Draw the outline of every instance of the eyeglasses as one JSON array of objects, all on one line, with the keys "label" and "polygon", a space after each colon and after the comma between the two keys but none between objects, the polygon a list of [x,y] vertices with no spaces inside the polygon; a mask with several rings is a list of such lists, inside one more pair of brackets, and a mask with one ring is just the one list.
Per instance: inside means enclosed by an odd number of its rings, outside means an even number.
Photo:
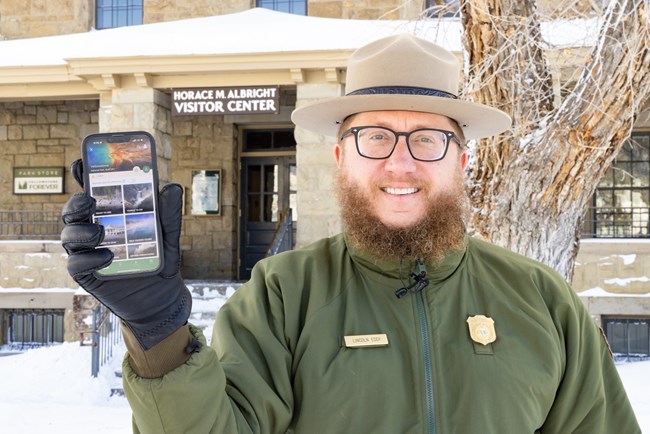
[{"label": "eyeglasses", "polygon": [[346,130],[341,136],[340,141],[350,135],[354,136],[358,153],[364,157],[372,159],[387,159],[392,155],[400,136],[405,136],[407,146],[412,157],[416,160],[429,162],[442,160],[447,153],[449,142],[451,138],[460,144],[460,140],[454,132],[430,128],[419,129],[408,132],[397,132],[385,127],[373,126],[358,126]]}]

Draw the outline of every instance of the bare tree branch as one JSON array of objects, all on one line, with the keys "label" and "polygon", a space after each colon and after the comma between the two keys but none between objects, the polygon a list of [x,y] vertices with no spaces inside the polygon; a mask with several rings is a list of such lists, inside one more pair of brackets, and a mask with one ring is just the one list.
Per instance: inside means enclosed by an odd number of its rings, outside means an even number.
[{"label": "bare tree branch", "polygon": [[547,263],[570,279],[578,246],[579,228],[597,184],[630,133],[635,119],[650,96],[650,26],[648,15],[648,0],[612,0],[605,10],[598,39],[573,90],[566,96],[559,107],[554,107],[553,81],[545,54],[548,45],[543,41],[533,0],[511,0],[479,1],[471,0],[463,4],[464,43],[467,53],[467,95],[476,101],[499,107],[513,116],[513,128],[508,133],[476,144],[469,176],[470,198],[475,211],[471,225],[477,233],[494,242]]}]

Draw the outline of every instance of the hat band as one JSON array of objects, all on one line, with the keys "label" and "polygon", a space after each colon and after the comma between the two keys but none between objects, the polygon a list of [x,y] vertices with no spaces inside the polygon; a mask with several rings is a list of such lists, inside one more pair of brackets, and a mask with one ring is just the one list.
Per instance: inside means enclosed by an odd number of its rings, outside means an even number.
[{"label": "hat band", "polygon": [[346,96],[381,94],[394,94],[409,95],[430,96],[457,99],[457,96],[451,93],[436,89],[408,86],[380,86],[376,87],[370,87],[356,90],[346,94]]}]

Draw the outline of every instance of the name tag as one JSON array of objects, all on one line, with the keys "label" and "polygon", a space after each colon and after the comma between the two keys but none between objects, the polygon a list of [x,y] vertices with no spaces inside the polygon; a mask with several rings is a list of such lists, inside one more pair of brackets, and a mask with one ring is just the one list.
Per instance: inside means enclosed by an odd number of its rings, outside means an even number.
[{"label": "name tag", "polygon": [[345,346],[349,348],[368,347],[372,347],[387,346],[389,342],[386,334],[371,334],[367,335],[358,335],[344,336]]}]

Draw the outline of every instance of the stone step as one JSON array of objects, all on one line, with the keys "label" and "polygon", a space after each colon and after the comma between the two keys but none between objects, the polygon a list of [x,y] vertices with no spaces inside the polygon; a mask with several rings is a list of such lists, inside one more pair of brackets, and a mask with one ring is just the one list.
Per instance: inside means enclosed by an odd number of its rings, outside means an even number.
[{"label": "stone step", "polygon": [[195,325],[202,328],[206,331],[211,330],[216,314],[225,301],[243,284],[243,282],[231,281],[197,280],[186,280],[185,282],[192,295],[193,303],[190,318],[190,322]]},{"label": "stone step", "polygon": [[219,280],[202,280],[186,279],[185,282],[192,295],[193,298],[202,299],[207,299],[227,296],[229,289],[235,290],[245,283],[245,281]]}]

